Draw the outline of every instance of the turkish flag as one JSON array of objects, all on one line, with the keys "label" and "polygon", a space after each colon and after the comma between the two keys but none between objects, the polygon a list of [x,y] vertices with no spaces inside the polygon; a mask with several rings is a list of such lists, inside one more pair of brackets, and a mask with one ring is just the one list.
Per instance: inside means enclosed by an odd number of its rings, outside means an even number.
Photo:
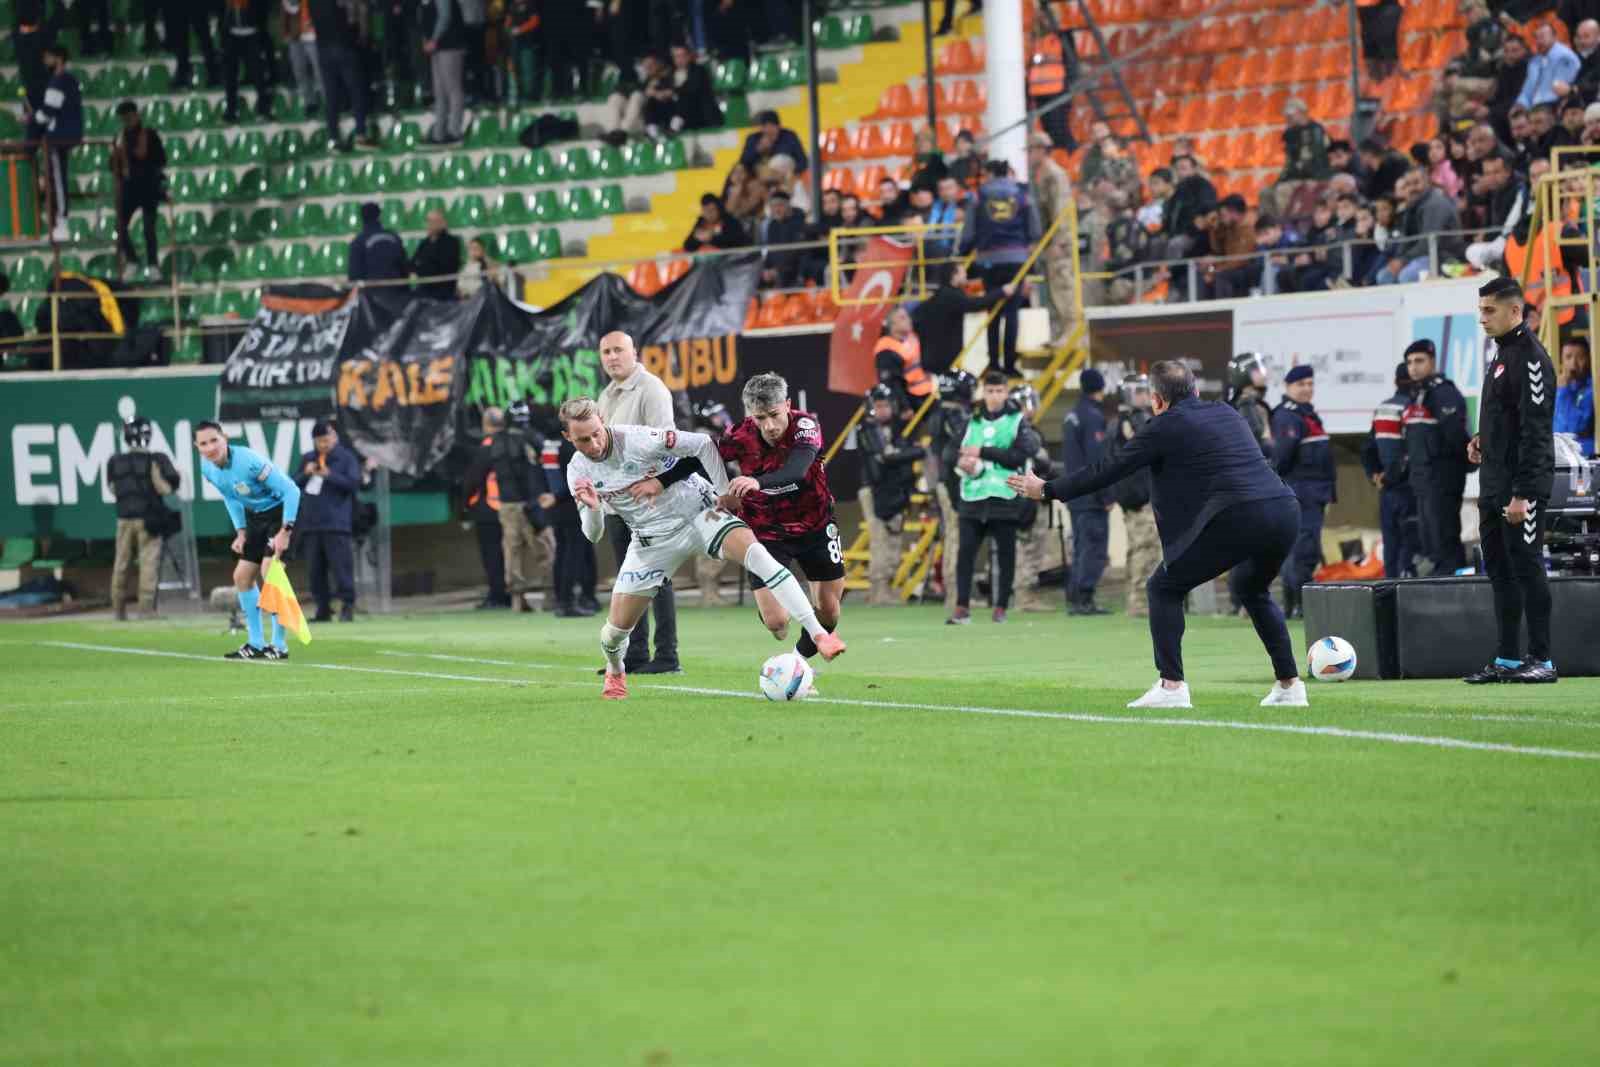
[{"label": "turkish flag", "polygon": [[911,241],[875,236],[870,238],[857,259],[872,266],[846,268],[854,275],[844,294],[847,300],[868,300],[872,302],[841,304],[830,341],[828,387],[833,392],[863,394],[877,382],[873,351],[888,313],[895,305],[914,252]]}]

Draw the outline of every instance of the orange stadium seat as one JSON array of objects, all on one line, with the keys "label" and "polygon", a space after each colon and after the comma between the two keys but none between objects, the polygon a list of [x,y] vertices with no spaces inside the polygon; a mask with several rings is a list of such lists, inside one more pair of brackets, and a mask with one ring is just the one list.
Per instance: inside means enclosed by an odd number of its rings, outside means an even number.
[{"label": "orange stadium seat", "polygon": [[823,176],[822,184],[823,190],[834,190],[846,195],[855,194],[855,174],[851,169],[843,167],[834,167],[827,170]]},{"label": "orange stadium seat", "polygon": [[821,136],[821,148],[823,157],[826,161],[833,162],[847,160],[855,158],[853,150],[849,143],[849,135],[843,127],[829,128]]},{"label": "orange stadium seat", "polygon": [[958,113],[980,113],[986,109],[986,91],[982,84],[973,79],[958,81],[952,91],[951,110]]},{"label": "orange stadium seat", "polygon": [[637,292],[644,296],[652,296],[664,286],[654,260],[645,260],[634,265],[627,277],[628,284]]},{"label": "orange stadium seat", "polygon": [[743,329],[747,331],[756,328],[758,323],[760,307],[758,299],[753,295],[749,301],[747,307],[747,312],[744,324]]},{"label": "orange stadium seat", "polygon": [[914,154],[915,149],[913,128],[911,122],[897,122],[891,127],[889,134],[885,141],[886,154],[893,156],[902,156]]},{"label": "orange stadium seat", "polygon": [[878,185],[887,174],[886,168],[879,163],[865,167],[857,176],[856,187],[858,194],[864,200],[876,200],[878,193]]},{"label": "orange stadium seat", "polygon": [[942,48],[936,66],[936,73],[943,75],[979,73],[982,69],[977,60],[971,42],[964,37],[949,43]]},{"label": "orange stadium seat", "polygon": [[884,157],[888,154],[881,128],[873,122],[866,122],[857,128],[850,136],[850,147],[854,158],[867,159]]},{"label": "orange stadium seat", "polygon": [[660,272],[661,287],[663,288],[682,278],[689,272],[691,264],[689,258],[681,257],[668,261],[664,270]]},{"label": "orange stadium seat", "polygon": [[882,93],[876,115],[880,117],[910,117],[917,113],[913,102],[910,88],[904,84],[896,84],[888,87]]}]

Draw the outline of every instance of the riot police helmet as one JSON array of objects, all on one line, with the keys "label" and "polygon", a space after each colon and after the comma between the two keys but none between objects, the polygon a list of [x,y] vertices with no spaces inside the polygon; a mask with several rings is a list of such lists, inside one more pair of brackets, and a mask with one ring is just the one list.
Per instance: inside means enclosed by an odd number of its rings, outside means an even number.
[{"label": "riot police helmet", "polygon": [[125,444],[131,448],[143,449],[148,447],[152,438],[153,428],[151,421],[147,418],[142,416],[136,416],[125,422],[123,429],[123,436]]}]

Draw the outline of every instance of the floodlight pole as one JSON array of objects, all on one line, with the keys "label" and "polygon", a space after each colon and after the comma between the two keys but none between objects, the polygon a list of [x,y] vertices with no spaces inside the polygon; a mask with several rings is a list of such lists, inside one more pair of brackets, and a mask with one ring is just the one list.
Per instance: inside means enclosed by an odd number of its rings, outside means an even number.
[{"label": "floodlight pole", "polygon": [[809,109],[810,114],[809,139],[811,152],[810,185],[812,209],[820,219],[823,161],[820,140],[820,117],[818,55],[813,10],[813,0],[802,0],[803,29],[807,61]]}]

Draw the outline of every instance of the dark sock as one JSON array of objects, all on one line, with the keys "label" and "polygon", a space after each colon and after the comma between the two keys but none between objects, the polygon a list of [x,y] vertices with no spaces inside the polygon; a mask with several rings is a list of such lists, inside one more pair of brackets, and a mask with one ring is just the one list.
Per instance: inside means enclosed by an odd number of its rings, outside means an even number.
[{"label": "dark sock", "polygon": [[[804,658],[809,659],[817,654],[818,650],[811,635],[807,632],[803,632],[795,647],[796,652]],[[834,625],[823,624],[825,630],[830,633],[834,632]]]}]

